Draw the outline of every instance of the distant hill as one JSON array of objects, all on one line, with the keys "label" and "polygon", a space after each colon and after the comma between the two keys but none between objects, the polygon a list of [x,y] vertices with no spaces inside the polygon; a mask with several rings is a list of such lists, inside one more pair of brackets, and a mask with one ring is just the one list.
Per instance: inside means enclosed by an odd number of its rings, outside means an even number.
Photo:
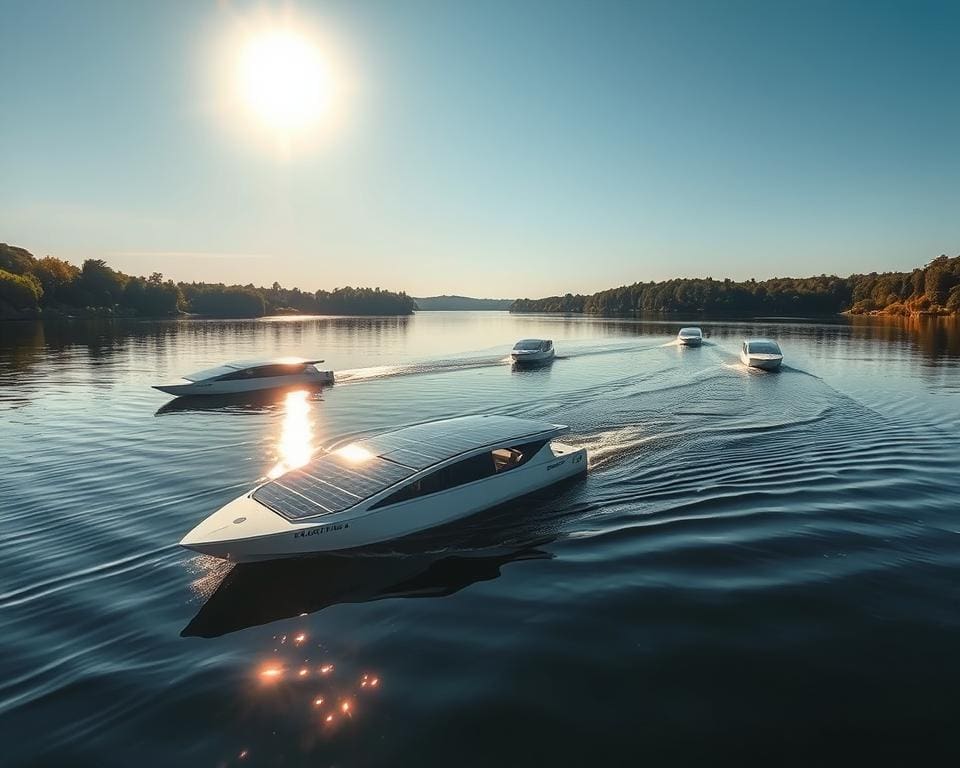
[{"label": "distant hill", "polygon": [[441,295],[432,297],[414,298],[420,310],[429,311],[502,310],[509,310],[513,301],[512,299],[482,299],[452,295]]}]

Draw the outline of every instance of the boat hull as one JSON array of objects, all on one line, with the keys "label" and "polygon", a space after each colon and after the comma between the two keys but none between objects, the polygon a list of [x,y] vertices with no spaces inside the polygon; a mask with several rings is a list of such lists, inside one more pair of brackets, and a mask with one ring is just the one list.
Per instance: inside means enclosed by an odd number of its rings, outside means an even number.
[{"label": "boat hull", "polygon": [[702,342],[702,338],[686,337],[678,337],[678,341],[680,345],[684,346],[697,347],[701,346]]},{"label": "boat hull", "polygon": [[205,381],[193,382],[186,380],[182,382],[165,385],[153,385],[154,389],[176,396],[217,395],[226,395],[282,388],[293,386],[333,384],[334,380],[333,371],[318,371],[314,373],[303,373],[285,376],[217,381]]},{"label": "boat hull", "polygon": [[511,358],[514,364],[522,366],[525,365],[541,365],[554,360],[555,353],[553,349],[545,352],[541,351],[537,351],[532,353],[528,353],[515,351],[511,352]]},{"label": "boat hull", "polygon": [[[198,552],[237,562],[266,560],[354,549],[394,540],[453,522],[540,490],[587,471],[587,455],[585,449],[554,442],[546,453],[522,466],[505,473],[379,509],[347,510],[305,522],[292,523],[261,504],[247,494],[231,502],[198,526],[181,541],[181,545]],[[254,535],[244,536],[241,527],[248,527]]]},{"label": "boat hull", "polygon": [[782,363],[782,356],[764,355],[759,356],[753,355],[741,354],[741,362],[745,365],[749,367],[767,371],[771,371],[779,369]]}]

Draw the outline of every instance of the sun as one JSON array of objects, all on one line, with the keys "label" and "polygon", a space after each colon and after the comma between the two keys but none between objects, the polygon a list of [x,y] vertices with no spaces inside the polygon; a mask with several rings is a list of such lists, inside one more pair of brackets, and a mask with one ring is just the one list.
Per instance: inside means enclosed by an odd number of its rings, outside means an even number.
[{"label": "sun", "polygon": [[280,7],[262,5],[238,11],[233,3],[222,3],[224,16],[215,37],[203,42],[203,55],[206,59],[208,75],[201,87],[202,110],[215,117],[221,131],[237,140],[237,145],[264,153],[281,163],[331,150],[350,137],[361,95],[359,65],[345,37],[330,19],[305,14],[288,5]]},{"label": "sun", "polygon": [[242,44],[236,64],[236,85],[241,102],[249,113],[266,127],[282,133],[294,133],[311,128],[323,119],[330,109],[334,90],[330,67],[318,45],[302,32],[288,28],[278,28],[259,32],[246,38]]}]

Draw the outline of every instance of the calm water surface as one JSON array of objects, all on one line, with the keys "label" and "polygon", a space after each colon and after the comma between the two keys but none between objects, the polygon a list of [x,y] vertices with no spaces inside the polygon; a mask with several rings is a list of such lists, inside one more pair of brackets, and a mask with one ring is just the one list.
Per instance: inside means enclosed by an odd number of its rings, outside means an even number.
[{"label": "calm water surface", "polygon": [[[516,316],[499,313],[422,313],[413,318],[42,324],[0,323],[0,648],[0,740],[3,765],[139,766],[328,765],[709,765],[721,763],[956,762],[960,664],[960,328],[946,321],[702,322],[708,342],[698,350],[672,345],[679,323]],[[361,554],[230,567],[178,549],[177,540],[203,517],[265,477],[299,464],[328,442],[368,431],[463,413],[514,414],[568,423],[572,442],[592,451],[587,479],[455,526]],[[319,393],[283,392],[254,399],[174,402],[148,385],[226,360],[285,354],[324,356],[341,381]],[[778,375],[749,371],[736,361],[740,338],[764,334],[780,338],[787,361]],[[529,336],[552,337],[560,357],[547,369],[513,372],[505,356],[513,340]]]}]

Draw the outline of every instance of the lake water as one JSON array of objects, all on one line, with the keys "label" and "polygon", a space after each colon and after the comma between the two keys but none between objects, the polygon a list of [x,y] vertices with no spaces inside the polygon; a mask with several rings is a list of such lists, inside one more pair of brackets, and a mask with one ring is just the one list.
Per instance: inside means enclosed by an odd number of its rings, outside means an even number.
[{"label": "lake water", "polygon": [[[776,765],[956,758],[960,653],[960,329],[949,321],[704,322],[707,344],[696,350],[672,344],[679,323],[524,316],[501,313],[422,313],[414,317],[0,325],[0,648],[0,741],[3,765],[139,766],[330,765],[705,765],[749,761]],[[515,414],[570,424],[570,442],[591,449],[587,478],[525,502],[366,555],[336,556],[235,567],[180,550],[175,542],[198,521],[272,472],[296,465],[336,438],[465,412]],[[249,400],[174,403],[149,385],[223,361],[283,354],[319,355],[338,372],[340,382],[318,394],[290,392]],[[785,349],[785,368],[775,375],[744,369],[736,359],[740,338],[774,334]],[[512,341],[529,335],[554,338],[559,358],[548,368],[515,372],[505,359]]]}]

